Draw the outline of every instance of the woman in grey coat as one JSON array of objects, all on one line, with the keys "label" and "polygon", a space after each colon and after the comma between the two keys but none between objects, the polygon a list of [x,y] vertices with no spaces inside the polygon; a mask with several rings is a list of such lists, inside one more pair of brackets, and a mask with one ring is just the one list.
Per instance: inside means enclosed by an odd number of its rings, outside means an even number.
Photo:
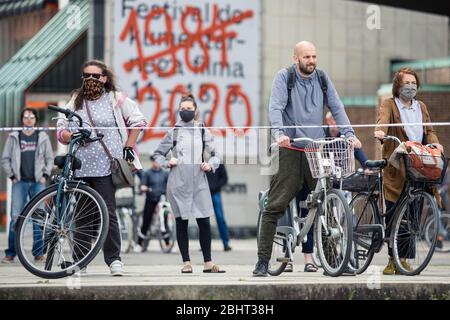
[{"label": "woman in grey coat", "polygon": [[[211,255],[211,243],[210,216],[214,214],[208,182],[205,172],[215,171],[221,162],[215,153],[212,134],[198,121],[199,115],[196,102],[192,95],[182,96],[179,107],[179,112],[181,120],[177,122],[174,128],[170,129],[154,153],[155,160],[163,166],[170,167],[170,171],[167,184],[167,198],[170,203],[176,218],[177,241],[184,265],[181,271],[183,273],[192,273],[192,267],[189,255],[188,222],[190,218],[195,218],[199,228],[200,243],[204,260],[204,272],[220,273],[225,272],[212,262]],[[205,163],[204,156],[206,150],[210,155],[209,161]],[[173,155],[170,160],[165,159],[170,150]]]}]

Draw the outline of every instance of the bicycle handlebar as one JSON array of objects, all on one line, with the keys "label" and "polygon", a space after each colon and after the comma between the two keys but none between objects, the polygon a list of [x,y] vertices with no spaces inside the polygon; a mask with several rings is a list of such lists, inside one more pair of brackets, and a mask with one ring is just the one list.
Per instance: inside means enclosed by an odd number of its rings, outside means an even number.
[{"label": "bicycle handlebar", "polygon": [[397,142],[400,145],[402,142],[397,137],[393,136],[385,135],[383,139],[381,139],[375,138],[379,140],[380,140],[381,143],[385,143],[383,142],[390,140]]},{"label": "bicycle handlebar", "polygon": [[[323,138],[318,139],[314,139],[306,137],[301,137],[297,138],[291,138],[290,141],[291,144],[295,142],[305,141],[308,142],[312,142],[320,144],[326,144],[341,141],[346,141],[350,138],[346,138],[338,137],[333,139],[329,139],[327,140]],[[278,146],[278,143],[274,142],[276,143],[272,143],[269,148],[269,151],[271,151],[273,147]]]},{"label": "bicycle handlebar", "polygon": [[62,113],[66,116],[67,119],[70,120],[74,117],[76,117],[79,121],[79,126],[82,127],[83,127],[83,121],[81,117],[77,114],[74,112],[67,109],[66,109],[51,105],[49,105],[48,108],[50,110]]}]

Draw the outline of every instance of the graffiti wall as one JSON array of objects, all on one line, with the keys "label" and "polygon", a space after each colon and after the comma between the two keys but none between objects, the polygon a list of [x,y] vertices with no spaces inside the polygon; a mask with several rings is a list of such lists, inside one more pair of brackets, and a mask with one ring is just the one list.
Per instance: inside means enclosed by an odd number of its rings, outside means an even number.
[{"label": "graffiti wall", "polygon": [[[181,95],[187,92],[193,93],[197,100],[201,116],[206,126],[225,127],[245,127],[259,125],[260,75],[260,1],[215,0],[131,1],[122,0],[115,2],[114,25],[114,68],[118,78],[118,85],[133,99],[138,101],[152,128],[146,131],[140,144],[140,151],[151,153],[166,132],[161,127],[172,127],[178,119],[177,109]],[[218,141],[229,135],[242,138],[245,131],[219,129],[213,131]]]}]

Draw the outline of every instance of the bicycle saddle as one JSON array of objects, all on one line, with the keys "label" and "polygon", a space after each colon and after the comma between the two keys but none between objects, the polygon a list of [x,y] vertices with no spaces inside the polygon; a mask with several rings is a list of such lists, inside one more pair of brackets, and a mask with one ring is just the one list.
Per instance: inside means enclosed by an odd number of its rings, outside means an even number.
[{"label": "bicycle saddle", "polygon": [[384,158],[383,160],[367,160],[365,163],[365,167],[370,168],[383,168],[387,166],[387,162]]}]

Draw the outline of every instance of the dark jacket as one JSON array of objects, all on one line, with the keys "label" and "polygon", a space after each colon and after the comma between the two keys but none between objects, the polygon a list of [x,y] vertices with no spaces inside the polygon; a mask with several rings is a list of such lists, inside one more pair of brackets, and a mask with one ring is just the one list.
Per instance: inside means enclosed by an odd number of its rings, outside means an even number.
[{"label": "dark jacket", "polygon": [[161,196],[161,195],[166,193],[166,189],[168,176],[168,172],[162,169],[158,170],[148,169],[142,177],[141,182],[142,186],[143,184],[152,189],[147,193],[147,197],[153,201],[158,202]]},{"label": "dark jacket", "polygon": [[207,172],[207,176],[210,189],[211,193],[215,193],[220,192],[222,187],[226,185],[228,181],[228,178],[226,170],[224,165],[220,163],[220,166],[216,169],[215,173],[211,173],[213,171]]}]

